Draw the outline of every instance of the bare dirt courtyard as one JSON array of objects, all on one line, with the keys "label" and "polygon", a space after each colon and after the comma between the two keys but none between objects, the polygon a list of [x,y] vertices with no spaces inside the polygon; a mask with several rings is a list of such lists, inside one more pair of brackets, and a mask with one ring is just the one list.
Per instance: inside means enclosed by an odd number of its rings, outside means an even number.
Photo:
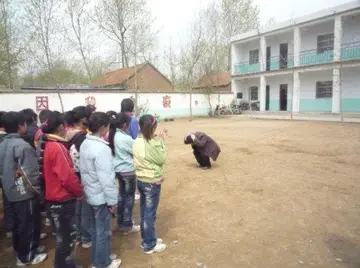
[{"label": "bare dirt courtyard", "polygon": [[[351,268],[360,267],[360,124],[348,124],[313,122],[252,120],[242,117],[212,119],[180,120],[160,124],[159,129],[166,127],[170,133],[166,142],[168,153],[165,176],[166,181],[163,185],[160,205],[157,216],[156,232],[168,245],[168,249],[163,253],[146,256],[140,249],[140,234],[122,236],[114,230],[112,251],[121,257],[124,268],[189,268],[193,267],[224,268],[243,268],[338,267]],[[211,170],[204,171],[197,168],[191,149],[183,144],[183,136],[191,131],[202,131],[213,137],[222,149],[220,157]],[[10,240],[2,238],[0,242],[0,267],[11,267],[15,263]],[[91,250],[77,247],[76,258],[85,267],[89,267]],[[55,238],[50,238],[43,242],[48,247],[49,259],[38,268],[51,267],[54,254]],[[139,220],[139,202],[135,206],[135,222]]]}]

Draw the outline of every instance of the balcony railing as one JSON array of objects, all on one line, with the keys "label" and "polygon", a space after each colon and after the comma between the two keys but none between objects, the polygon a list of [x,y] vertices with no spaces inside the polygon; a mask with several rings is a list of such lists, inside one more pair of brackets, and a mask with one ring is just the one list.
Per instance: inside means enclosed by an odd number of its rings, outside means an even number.
[{"label": "balcony railing", "polygon": [[342,61],[353,60],[359,60],[360,58],[360,42],[355,42],[351,43],[343,44],[341,54],[341,59]]},{"label": "balcony railing", "polygon": [[280,56],[274,56],[270,58],[270,65],[269,67],[268,62],[266,68],[272,70],[270,71],[275,70],[290,68],[293,68],[294,66],[293,55],[291,54],[289,54],[287,58],[285,58],[279,55]]},{"label": "balcony railing", "polygon": [[241,62],[234,65],[234,73],[240,74],[244,74],[260,72],[260,65],[259,63],[253,64],[249,64],[249,62]]},{"label": "balcony railing", "polygon": [[333,61],[333,51],[325,51],[321,53],[318,53],[316,49],[315,50],[311,50],[303,51],[300,53],[300,65],[303,66],[308,65],[312,65],[328,63]]}]

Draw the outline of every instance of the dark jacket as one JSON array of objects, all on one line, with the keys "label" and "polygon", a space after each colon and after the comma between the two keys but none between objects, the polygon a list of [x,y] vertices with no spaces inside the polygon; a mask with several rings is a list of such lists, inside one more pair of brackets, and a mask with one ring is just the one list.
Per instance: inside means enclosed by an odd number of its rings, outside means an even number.
[{"label": "dark jacket", "polygon": [[0,171],[3,188],[7,198],[11,202],[23,201],[34,197],[34,192],[30,190],[30,185],[26,179],[19,179],[22,173],[26,173],[26,177],[34,187],[39,187],[39,169],[38,162],[35,150],[18,134],[8,134],[3,140],[0,145],[0,163],[4,163],[0,167]]},{"label": "dark jacket", "polygon": [[27,128],[27,132],[25,138],[24,136],[25,141],[27,141],[34,149],[35,147],[35,135],[38,131],[38,129],[39,129],[37,125],[35,125],[31,124],[33,125],[28,125]]},{"label": "dark jacket", "polygon": [[200,132],[199,132],[194,133],[194,134],[196,138],[193,142],[193,145],[196,146],[199,152],[204,155],[210,157],[215,161],[216,161],[221,151],[220,148],[214,140],[209,136],[204,133]]}]

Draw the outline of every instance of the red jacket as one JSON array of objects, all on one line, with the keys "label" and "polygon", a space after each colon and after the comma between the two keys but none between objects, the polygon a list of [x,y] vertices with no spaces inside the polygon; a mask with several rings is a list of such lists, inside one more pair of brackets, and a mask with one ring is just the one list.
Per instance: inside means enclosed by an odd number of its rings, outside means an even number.
[{"label": "red jacket", "polygon": [[66,142],[61,138],[54,135],[47,135],[45,143],[44,155],[43,159],[44,163],[43,167],[43,171],[45,182],[45,200],[52,201],[62,202],[82,196],[83,192],[83,188],[75,172],[68,148],[66,146]]}]

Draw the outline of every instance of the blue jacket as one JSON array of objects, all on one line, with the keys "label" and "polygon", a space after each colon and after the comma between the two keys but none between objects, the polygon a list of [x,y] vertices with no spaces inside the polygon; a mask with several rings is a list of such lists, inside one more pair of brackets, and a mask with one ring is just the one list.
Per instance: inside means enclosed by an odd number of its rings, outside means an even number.
[{"label": "blue jacket", "polygon": [[137,118],[134,116],[132,116],[130,124],[128,129],[126,133],[130,136],[131,136],[134,141],[137,137],[139,132],[139,127]]},{"label": "blue jacket", "polygon": [[115,172],[113,167],[111,150],[106,141],[98,137],[88,134],[87,134],[86,138],[80,147],[80,165],[79,165],[83,187],[87,203],[91,205],[101,205],[106,204],[110,206],[118,203],[118,189],[115,182]]},{"label": "blue jacket", "polygon": [[115,151],[115,155],[113,158],[113,163],[115,168],[115,172],[123,173],[128,172],[132,172],[136,169],[134,167],[132,149],[134,141],[131,137],[124,132],[118,129],[117,128],[114,138]]}]

